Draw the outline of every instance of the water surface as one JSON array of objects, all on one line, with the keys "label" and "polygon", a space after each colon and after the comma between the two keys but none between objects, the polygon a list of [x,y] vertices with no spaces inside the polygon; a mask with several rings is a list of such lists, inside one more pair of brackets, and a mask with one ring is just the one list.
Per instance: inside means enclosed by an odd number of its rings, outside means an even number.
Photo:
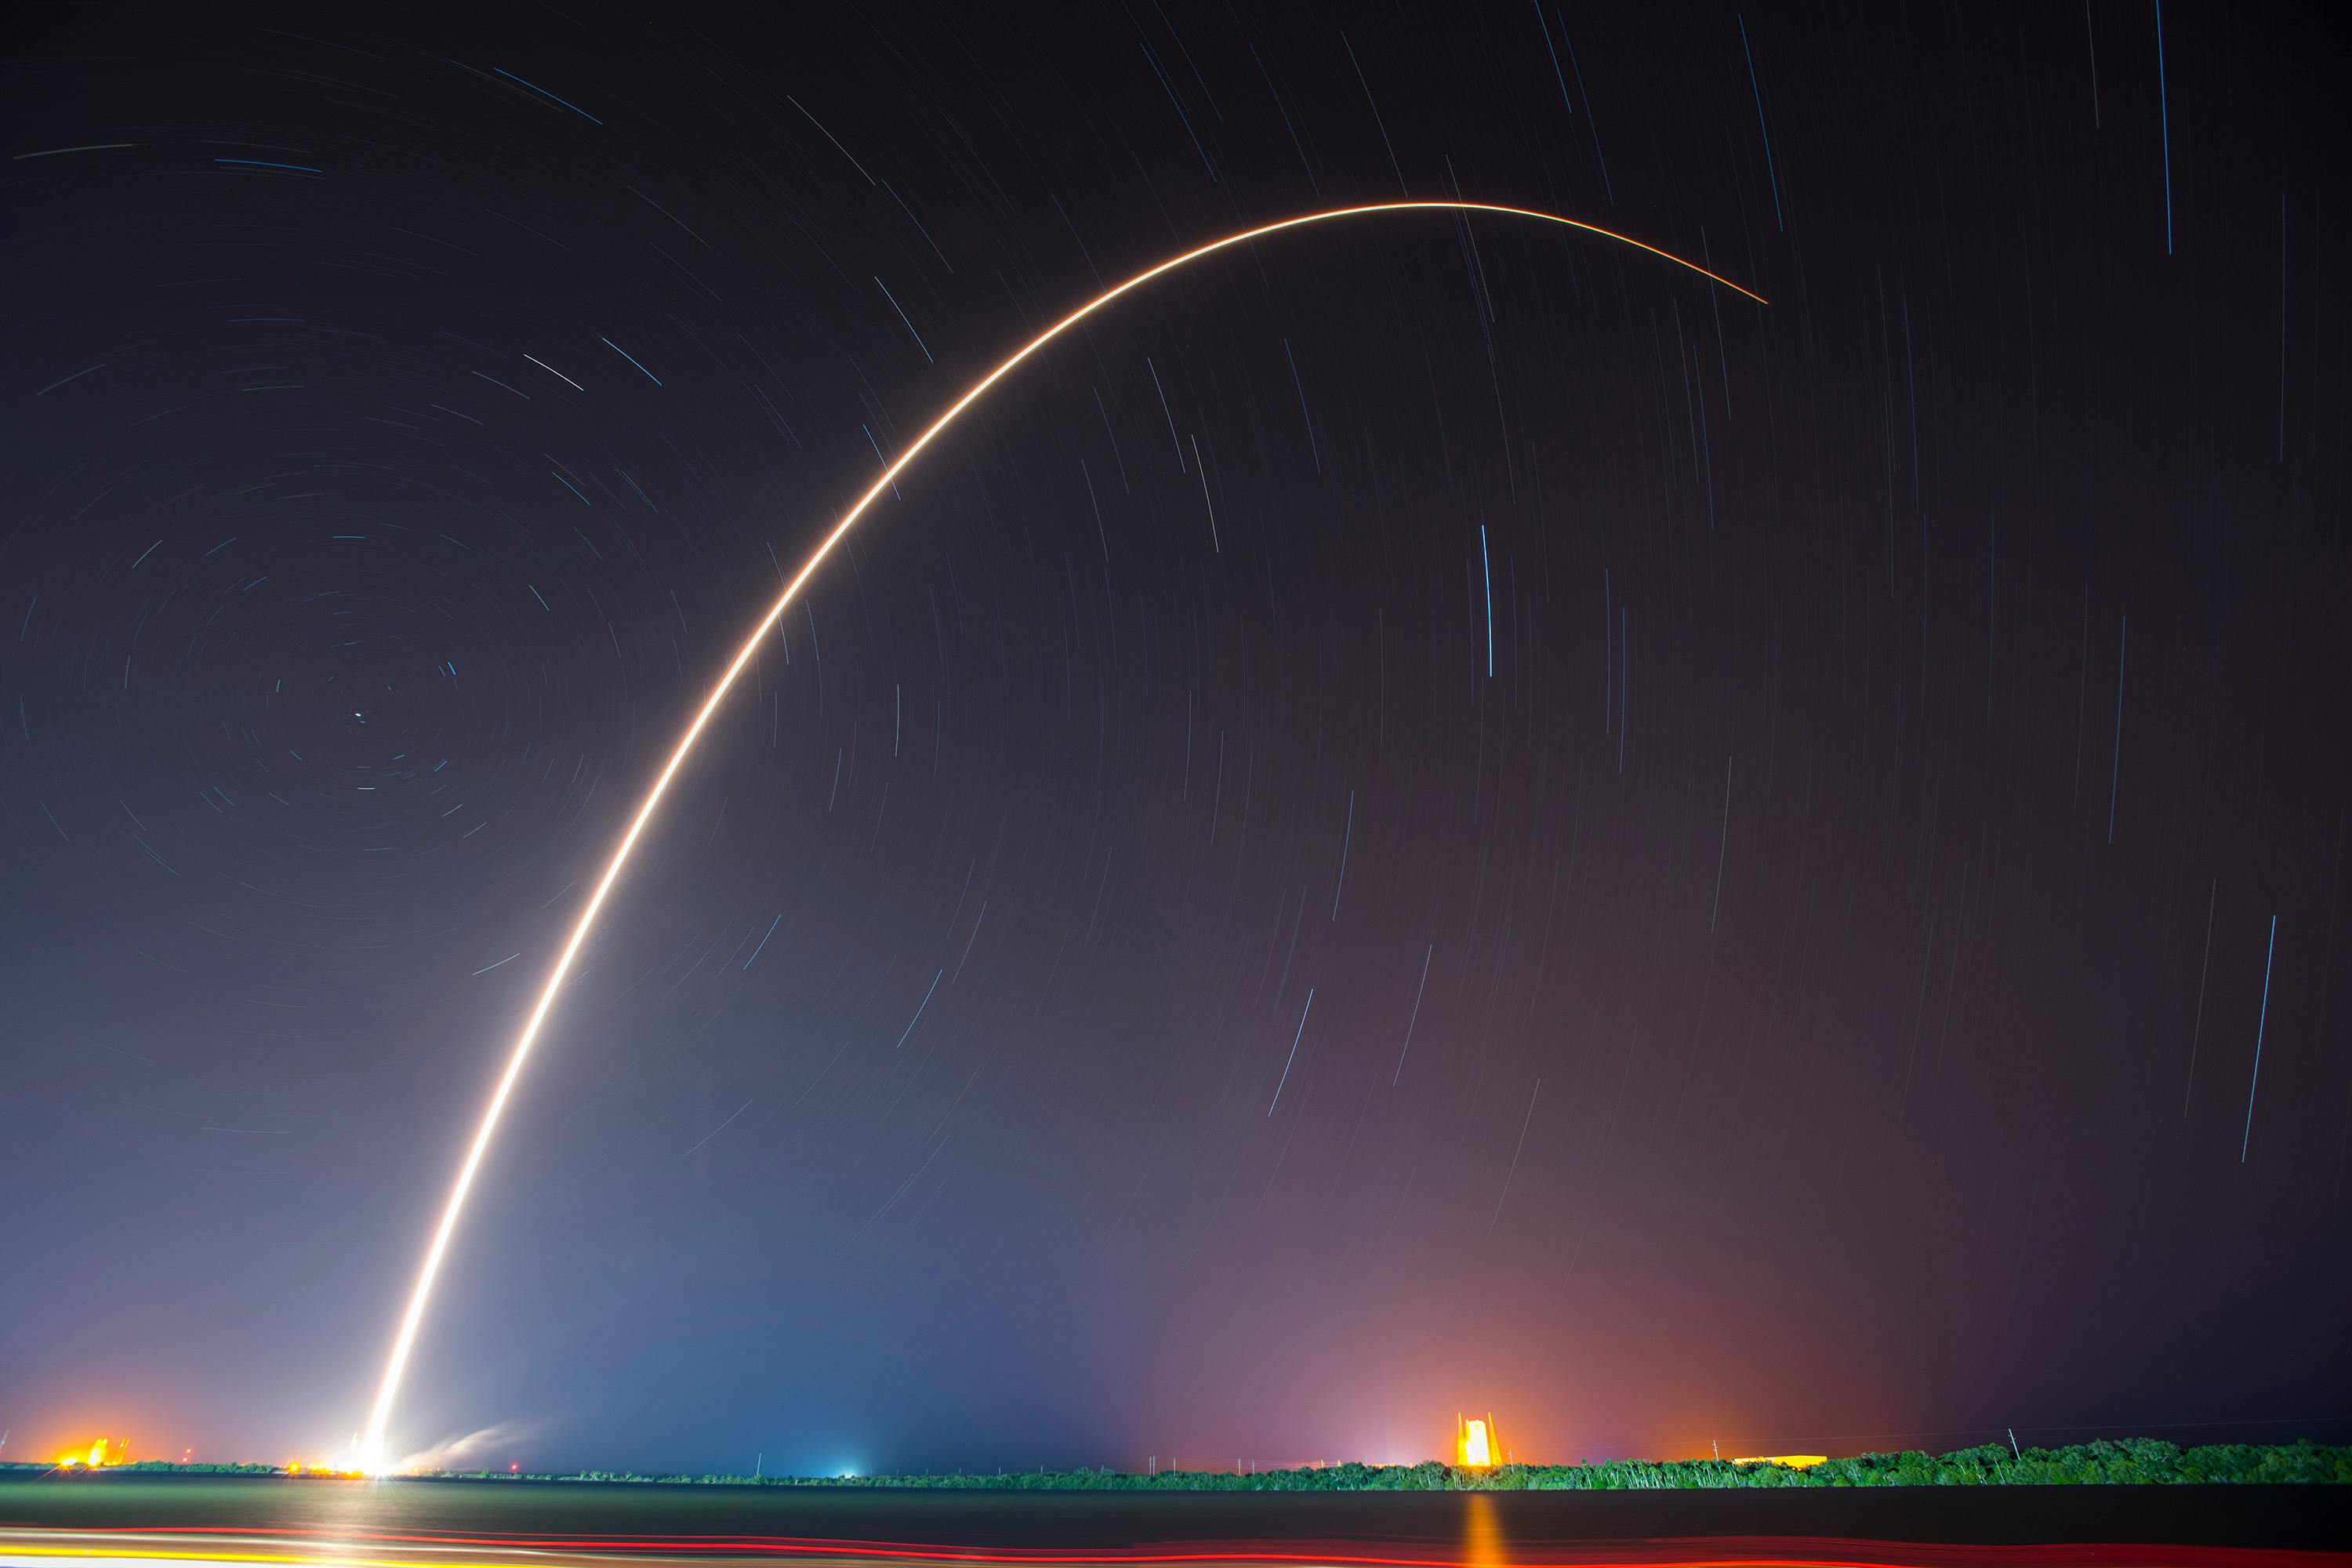
[{"label": "water surface", "polygon": [[1357,1561],[1507,1568],[1510,1563],[1763,1561],[1952,1563],[2251,1562],[2242,1549],[2320,1552],[2352,1564],[2352,1489],[2329,1487],[1895,1488],[1644,1492],[1341,1493],[991,1492],[539,1482],[345,1481],[276,1478],[88,1475],[0,1479],[0,1561],[183,1558],[410,1563],[586,1561],[603,1557],[829,1562],[1161,1558],[1218,1563]]}]

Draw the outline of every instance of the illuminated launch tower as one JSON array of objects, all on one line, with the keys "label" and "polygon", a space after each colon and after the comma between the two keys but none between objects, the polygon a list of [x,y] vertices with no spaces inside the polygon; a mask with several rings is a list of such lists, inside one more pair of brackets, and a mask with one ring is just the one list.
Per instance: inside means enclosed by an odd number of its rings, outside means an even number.
[{"label": "illuminated launch tower", "polygon": [[1463,1416],[1458,1412],[1454,1462],[1461,1468],[1488,1468],[1499,1462],[1502,1450],[1492,1414],[1483,1418]]}]

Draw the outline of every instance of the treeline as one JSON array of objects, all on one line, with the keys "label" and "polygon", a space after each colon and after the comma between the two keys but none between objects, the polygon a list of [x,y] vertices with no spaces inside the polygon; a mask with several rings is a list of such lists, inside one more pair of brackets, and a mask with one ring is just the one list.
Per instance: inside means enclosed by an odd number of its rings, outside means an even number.
[{"label": "treeline", "polygon": [[2352,1484],[2352,1447],[2315,1444],[2179,1446],[2157,1439],[2134,1438],[2018,1451],[1995,1444],[1937,1455],[1917,1451],[1860,1454],[1802,1468],[1715,1460],[1617,1460],[1579,1465],[1510,1465],[1474,1470],[1434,1462],[1395,1466],[1351,1464],[1244,1473],[1168,1470],[1150,1475],[1105,1469],[847,1477],[710,1476],[656,1475],[599,1470],[560,1475],[504,1472],[446,1473],[437,1479],[749,1486],[1009,1490],[1251,1491],[1651,1489],[1786,1487],[2203,1484]]},{"label": "treeline", "polygon": [[[1327,1491],[1607,1490],[1790,1487],[2206,1484],[2352,1484],[2352,1447],[2301,1442],[2292,1445],[2214,1445],[2185,1448],[2158,1439],[2134,1438],[2018,1451],[1994,1444],[1937,1455],[1911,1451],[1834,1458],[1807,1468],[1714,1460],[1616,1460],[1578,1465],[1508,1465],[1474,1470],[1436,1462],[1393,1466],[1349,1464],[1244,1473],[1171,1470],[1147,1474],[1102,1469],[838,1477],[649,1474],[600,1470],[559,1474],[503,1471],[436,1472],[416,1479],[449,1481],[517,1481],[828,1488],[1059,1491]],[[283,1468],[265,1464],[147,1462],[108,1467],[100,1473],[157,1473],[258,1476],[284,1474]],[[0,1470],[46,1471],[47,1465],[9,1463]]]}]

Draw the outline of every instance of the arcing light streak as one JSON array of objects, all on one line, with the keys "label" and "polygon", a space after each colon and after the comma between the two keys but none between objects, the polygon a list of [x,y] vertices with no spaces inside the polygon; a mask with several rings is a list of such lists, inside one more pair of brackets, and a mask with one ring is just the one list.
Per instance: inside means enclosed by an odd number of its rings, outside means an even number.
[{"label": "arcing light streak", "polygon": [[1543,221],[1612,239],[1668,260],[1765,304],[1763,297],[1678,256],[1597,226],[1538,211],[1486,203],[1436,200],[1391,202],[1339,208],[1289,218],[1216,239],[1150,268],[1087,302],[1023,346],[967,390],[890,464],[827,533],[751,632],[711,690],[646,794],[556,960],[492,1095],[435,1231],[394,1343],[362,1447],[361,1462],[371,1469],[380,1465],[385,1427],[439,1268],[508,1100],[569,970],[619,875],[677,773],[739,677],[803,587],[840,542],[901,472],[968,408],[1029,358],[1078,323],[1129,292],[1204,257],[1288,229],[1360,216],[1413,210],[1491,213]]}]

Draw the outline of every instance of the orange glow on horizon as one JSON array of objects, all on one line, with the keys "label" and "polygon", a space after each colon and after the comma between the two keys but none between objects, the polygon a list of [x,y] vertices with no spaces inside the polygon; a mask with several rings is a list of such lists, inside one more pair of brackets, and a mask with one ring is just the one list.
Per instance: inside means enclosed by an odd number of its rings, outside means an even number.
[{"label": "orange glow on horizon", "polygon": [[1828,1457],[1823,1455],[1788,1455],[1743,1458],[1735,1458],[1731,1462],[1737,1465],[1769,1464],[1797,1469],[1808,1468],[1825,1462]]},{"label": "orange glow on horizon", "polygon": [[285,1474],[289,1478],[325,1479],[365,1479],[365,1472],[362,1469],[344,1465],[289,1460],[283,1468]]},{"label": "orange glow on horizon", "polygon": [[69,1469],[77,1468],[98,1468],[121,1465],[129,1461],[130,1454],[125,1440],[100,1436],[85,1450],[79,1447],[59,1456],[56,1462],[58,1468]]}]

